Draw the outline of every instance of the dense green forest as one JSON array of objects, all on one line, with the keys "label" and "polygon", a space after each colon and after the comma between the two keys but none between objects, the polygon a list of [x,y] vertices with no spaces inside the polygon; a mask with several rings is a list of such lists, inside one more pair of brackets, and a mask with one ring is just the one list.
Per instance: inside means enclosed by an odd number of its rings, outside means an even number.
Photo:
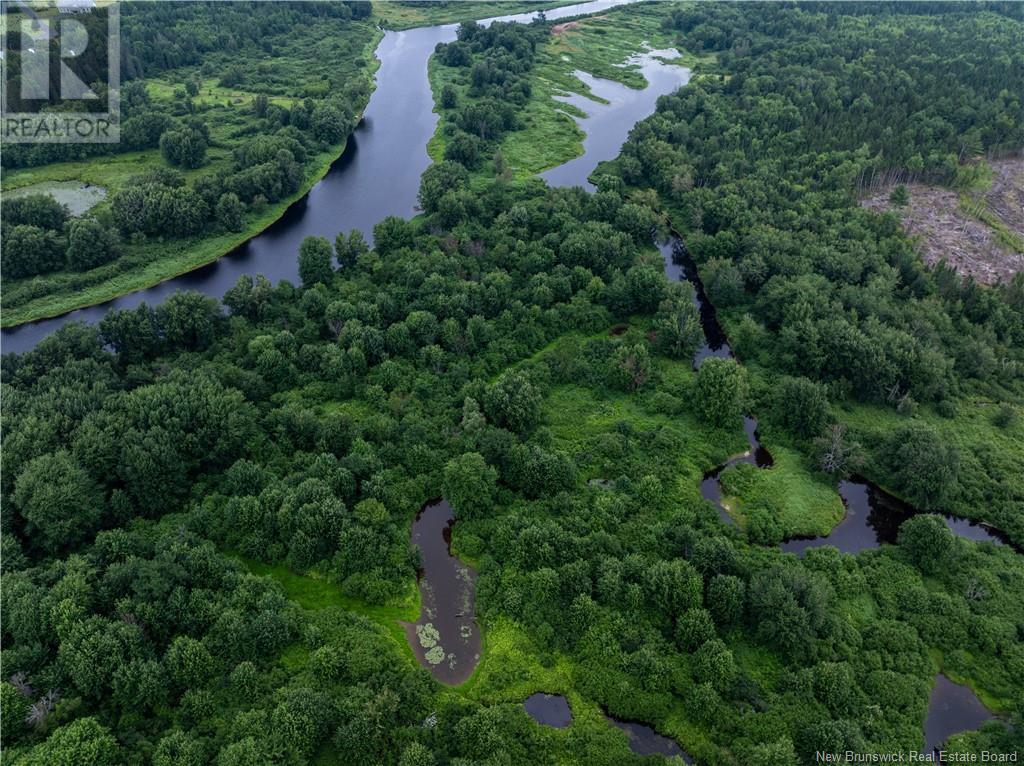
[{"label": "dense green forest", "polygon": [[[496,174],[482,183],[454,152],[423,173],[418,218],[377,223],[372,250],[357,232],[306,240],[297,254],[301,285],[243,276],[221,301],[181,292],[157,307],[110,311],[98,325],[68,324],[26,354],[3,356],[2,591],[2,765],[251,766],[259,764],[647,764],[603,715],[645,722],[677,740],[700,765],[787,766],[814,763],[814,752],[917,752],[935,673],[969,684],[1000,718],[952,738],[947,747],[963,754],[1020,752],[1024,745],[1024,557],[1009,546],[954,537],[938,515],[922,514],[903,524],[897,543],[850,555],[822,546],[800,558],[777,549],[795,513],[789,488],[836,498],[835,481],[856,469],[921,508],[987,520],[1024,545],[1024,281],[983,289],[946,268],[925,269],[895,219],[860,208],[857,194],[894,172],[946,185],[975,183],[985,159],[1024,147],[1024,25],[1012,7],[714,3],[661,7],[665,32],[712,65],[635,128],[619,159],[598,169],[594,194]],[[451,548],[478,571],[476,614],[484,637],[480,666],[465,685],[445,688],[417,664],[397,621],[416,619],[418,550],[410,544],[410,523],[424,503],[443,495],[456,510]],[[469,56],[474,103],[442,104],[459,140],[490,161],[496,136],[483,124],[516,131],[515,107],[533,86],[531,58],[545,31],[544,27],[465,29],[438,57]],[[256,130],[232,153],[232,171],[193,217],[203,227],[228,193],[247,205],[311,140],[293,125],[295,102],[274,130]],[[691,364],[702,337],[690,285],[668,282],[652,234],[681,233],[738,356]],[[746,448],[741,416],[752,412],[778,460],[774,469],[732,479],[740,524],[725,524],[697,489],[705,472]],[[106,240],[106,227],[81,232],[60,209],[33,199],[4,207],[13,234],[70,259]],[[205,193],[199,180],[165,169],[128,184],[110,203],[111,227],[159,225],[129,211]],[[521,705],[536,690],[566,695],[574,716],[566,730],[536,725]],[[199,37],[154,68],[203,67],[219,42]],[[148,58],[142,33],[130,55]]]}]

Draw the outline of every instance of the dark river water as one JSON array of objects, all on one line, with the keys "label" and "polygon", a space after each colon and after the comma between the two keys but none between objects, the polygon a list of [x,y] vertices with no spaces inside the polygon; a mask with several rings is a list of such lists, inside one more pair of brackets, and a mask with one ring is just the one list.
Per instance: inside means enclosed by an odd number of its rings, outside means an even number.
[{"label": "dark river water", "polygon": [[[782,550],[802,555],[808,548],[831,545],[848,554],[896,541],[901,524],[919,511],[858,475],[839,483],[839,491],[846,510],[844,518],[828,535],[809,539],[790,539],[781,544]],[[975,729],[993,716],[969,688],[952,682],[940,673],[931,692],[924,728],[925,753],[933,753],[953,734]],[[732,358],[733,354],[711,303],[707,297],[695,265],[679,236],[674,236],[667,242],[659,244],[668,278],[678,281],[688,281],[694,287],[694,300],[700,314],[705,340],[694,356],[693,364],[695,369],[708,357]],[[745,415],[743,425],[749,448],[705,474],[700,486],[701,496],[715,505],[722,521],[731,525],[736,524],[722,504],[722,493],[719,478],[722,472],[739,463],[748,463],[761,468],[770,468],[774,460],[757,438],[757,420]],[[689,763],[689,759],[676,742],[659,734],[646,725],[609,719],[628,734],[631,749],[642,754],[680,755]],[[1009,540],[998,530],[966,519],[945,515],[945,523],[955,534],[972,540],[1008,544]]]},{"label": "dark river water", "polygon": [[[178,290],[194,290],[219,299],[235,284],[239,276],[262,274],[275,283],[282,279],[297,281],[297,252],[303,238],[314,235],[332,238],[340,231],[359,230],[372,242],[372,226],[391,214],[407,218],[415,215],[420,176],[431,163],[425,146],[434,133],[438,120],[427,76],[427,62],[437,43],[455,40],[457,24],[386,32],[375,53],[380,62],[375,87],[360,125],[351,136],[345,152],[309,193],[288,209],[281,219],[228,255],[208,265],[158,285],[53,318],[2,330],[2,352],[24,352],[68,321],[98,322],[111,308],[134,308],[143,303],[157,305]],[[599,161],[614,156],[632,124],[653,112],[656,96],[674,89],[687,80],[689,71],[648,59],[641,62],[643,71],[653,78],[651,87],[641,93],[606,81],[596,81],[596,89],[614,98],[612,105],[594,107],[583,128],[588,131],[587,155],[569,164],[572,168],[549,180],[556,185],[583,184]],[[603,11],[636,0],[598,0],[546,11],[550,20]],[[500,17],[481,21],[531,21],[533,13]],[[674,86],[662,70],[670,70],[677,77]]]},{"label": "dark river water", "polygon": [[442,500],[427,505],[417,514],[412,527],[412,543],[420,549],[421,569],[418,579],[421,601],[420,619],[414,624],[404,624],[406,634],[416,656],[438,681],[451,685],[463,683],[468,679],[479,661],[481,641],[480,632],[475,620],[475,572],[451,553],[450,546],[454,513],[449,504]]},{"label": "dark river water", "polygon": [[685,763],[693,763],[692,758],[674,740],[659,734],[651,727],[641,723],[621,720],[608,716],[608,720],[615,726],[626,733],[630,750],[640,755],[660,755],[668,757],[677,756],[683,759]]},{"label": "dark river water", "polygon": [[[884,544],[895,544],[901,524],[921,511],[895,497],[863,478],[856,476],[839,483],[839,492],[846,510],[845,518],[825,536],[810,538],[794,538],[781,543],[782,550],[802,555],[807,549],[830,545],[850,554]],[[958,536],[973,540],[1007,544],[1009,539],[996,529],[974,521],[945,514],[944,519],[948,528]]]},{"label": "dark river water", "polygon": [[[622,720],[606,715],[606,720],[626,734],[630,750],[640,755],[678,756],[688,763],[694,762],[676,741],[657,733],[652,727],[642,723]],[[559,728],[568,727],[572,721],[571,709],[565,696],[545,693],[535,693],[526,699],[523,704],[527,713],[539,724]]]}]

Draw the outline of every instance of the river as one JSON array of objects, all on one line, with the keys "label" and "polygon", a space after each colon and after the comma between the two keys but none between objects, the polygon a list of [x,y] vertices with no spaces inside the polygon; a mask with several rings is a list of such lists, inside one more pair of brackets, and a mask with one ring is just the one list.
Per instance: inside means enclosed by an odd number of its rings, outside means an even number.
[{"label": "river", "polygon": [[[31,350],[40,340],[70,320],[97,323],[109,310],[134,308],[143,303],[156,306],[177,290],[194,290],[219,299],[244,275],[264,274],[272,283],[284,279],[298,282],[297,256],[300,243],[306,236],[324,236],[332,241],[338,232],[359,229],[370,242],[374,225],[389,215],[410,218],[416,214],[420,176],[431,163],[426,147],[439,121],[427,75],[427,63],[437,44],[456,39],[457,24],[385,32],[375,54],[380,62],[374,90],[360,124],[350,137],[345,152],[309,193],[290,207],[276,223],[217,261],[147,289],[126,294],[108,302],[66,313],[61,316],[2,330],[0,337],[4,353]],[[589,129],[586,155],[570,163],[571,169],[550,180],[556,185],[581,185],[600,160],[615,156],[631,125],[654,111],[655,97],[682,84],[663,76],[662,70],[686,70],[661,64],[648,56],[640,66],[658,80],[641,93],[607,81],[591,82],[601,94],[612,93],[612,105],[595,107],[585,126]],[[601,12],[636,0],[598,0],[546,11],[549,20]],[[482,25],[499,21],[530,22],[535,12],[484,19]],[[620,106],[617,100],[629,96],[629,102]]]}]

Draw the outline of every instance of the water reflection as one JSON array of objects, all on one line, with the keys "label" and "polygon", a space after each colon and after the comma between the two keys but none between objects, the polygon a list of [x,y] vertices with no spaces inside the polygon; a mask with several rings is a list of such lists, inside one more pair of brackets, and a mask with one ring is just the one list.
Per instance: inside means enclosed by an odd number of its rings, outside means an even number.
[{"label": "water reflection", "polygon": [[[178,290],[191,289],[219,299],[244,275],[262,274],[273,282],[298,279],[297,254],[300,243],[306,236],[324,236],[332,241],[338,232],[359,229],[371,243],[373,226],[388,215],[410,218],[415,215],[420,176],[431,162],[426,147],[439,121],[427,75],[427,63],[437,44],[455,40],[457,24],[385,32],[375,54],[381,63],[375,76],[376,84],[360,124],[350,138],[344,153],[308,194],[289,208],[280,219],[231,253],[209,265],[104,303],[66,313],[57,317],[2,330],[2,351],[25,352],[69,320],[97,324],[110,309],[133,309],[144,302],[156,306]],[[599,12],[636,0],[600,0],[546,11],[549,20]],[[496,21],[530,22],[536,11],[482,20],[484,26]],[[654,110],[633,117],[634,122]]]},{"label": "water reflection", "polygon": [[618,82],[600,78],[579,70],[573,74],[590,89],[590,93],[609,102],[604,104],[580,94],[556,96],[557,100],[582,110],[587,116],[574,118],[586,135],[583,141],[584,154],[541,174],[549,185],[559,187],[580,186],[592,192],[595,188],[587,179],[600,162],[613,159],[617,156],[631,129],[637,122],[653,113],[659,97],[673,92],[687,83],[692,70],[660,60],[678,58],[680,54],[676,49],[660,50],[648,49],[631,57],[626,63],[637,67],[649,84],[642,89],[635,89]]},{"label": "water reflection", "polygon": [[[793,538],[782,543],[781,550],[802,555],[807,549],[831,545],[846,553],[852,553],[886,544],[896,544],[900,526],[908,519],[922,511],[895,497],[860,476],[856,476],[839,483],[839,492],[846,510],[845,516],[828,535],[810,538]],[[977,541],[987,541],[1005,545],[1009,539],[993,527],[945,514],[944,519],[948,528],[956,535]]]},{"label": "water reflection", "polygon": [[661,755],[667,757],[678,757],[688,764],[693,763],[692,758],[674,740],[659,734],[651,727],[641,723],[621,720],[608,716],[608,720],[618,728],[626,733],[630,749],[640,755]]}]

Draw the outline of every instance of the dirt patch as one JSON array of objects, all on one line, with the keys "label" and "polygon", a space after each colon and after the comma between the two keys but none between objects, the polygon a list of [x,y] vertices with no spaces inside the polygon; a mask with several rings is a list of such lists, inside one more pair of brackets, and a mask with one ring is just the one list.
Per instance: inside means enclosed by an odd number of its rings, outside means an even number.
[{"label": "dirt patch", "polygon": [[580,22],[578,21],[573,21],[560,24],[554,25],[551,30],[552,35],[557,36],[564,34],[566,32],[579,26]]},{"label": "dirt patch", "polygon": [[1018,244],[1024,237],[1024,156],[991,162],[993,173],[992,183],[988,191],[965,194],[950,189],[919,184],[908,184],[909,204],[900,208],[888,202],[892,186],[885,187],[863,200],[861,205],[880,212],[893,211],[900,217],[908,233],[917,238],[921,255],[926,264],[933,266],[943,259],[961,274],[973,276],[976,281],[985,284],[1007,282],[1017,273],[1024,272],[1024,249],[1007,241],[1014,238]]},{"label": "dirt patch", "polygon": [[[576,20],[552,26],[551,30],[552,36],[558,36],[567,32],[580,26],[583,20]],[[608,15],[599,15],[595,16],[591,16],[586,20],[598,20],[607,19]]]}]

